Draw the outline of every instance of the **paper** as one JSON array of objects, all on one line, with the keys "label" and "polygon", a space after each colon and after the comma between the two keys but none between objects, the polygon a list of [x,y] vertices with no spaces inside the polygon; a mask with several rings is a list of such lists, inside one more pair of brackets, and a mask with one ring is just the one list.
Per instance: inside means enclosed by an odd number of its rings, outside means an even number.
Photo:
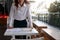
[{"label": "paper", "polygon": [[31,28],[15,28],[13,29],[9,29],[6,31],[11,32],[28,32],[32,30]]}]

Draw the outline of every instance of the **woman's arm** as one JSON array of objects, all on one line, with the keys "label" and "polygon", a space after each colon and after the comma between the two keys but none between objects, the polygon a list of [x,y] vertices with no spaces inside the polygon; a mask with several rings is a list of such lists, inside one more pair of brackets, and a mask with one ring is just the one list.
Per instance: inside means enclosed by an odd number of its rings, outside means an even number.
[{"label": "woman's arm", "polygon": [[32,18],[31,13],[30,6],[28,6],[27,14],[29,25],[29,27],[33,28]]},{"label": "woman's arm", "polygon": [[10,11],[9,17],[7,21],[8,23],[8,28],[12,28],[13,27],[14,17],[13,18],[14,14],[14,5],[12,5]]}]

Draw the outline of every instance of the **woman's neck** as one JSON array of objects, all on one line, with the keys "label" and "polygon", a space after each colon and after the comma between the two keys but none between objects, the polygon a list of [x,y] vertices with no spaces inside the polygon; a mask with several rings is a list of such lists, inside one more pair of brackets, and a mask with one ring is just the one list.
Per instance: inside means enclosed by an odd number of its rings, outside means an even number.
[{"label": "woman's neck", "polygon": [[22,7],[24,4],[25,3],[20,3],[18,4]]}]

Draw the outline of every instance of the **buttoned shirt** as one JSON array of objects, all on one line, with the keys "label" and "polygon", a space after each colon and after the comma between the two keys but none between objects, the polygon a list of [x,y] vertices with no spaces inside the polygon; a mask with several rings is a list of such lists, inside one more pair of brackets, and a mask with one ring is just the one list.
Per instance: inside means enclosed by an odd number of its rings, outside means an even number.
[{"label": "buttoned shirt", "polygon": [[32,27],[32,20],[30,7],[29,5],[24,3],[25,4],[21,7],[18,3],[18,8],[13,4],[11,7],[9,18],[7,21],[7,22],[11,28],[12,26],[13,28],[14,20],[14,19],[22,21],[20,20],[28,19],[26,20],[28,24],[27,23],[27,27]]}]

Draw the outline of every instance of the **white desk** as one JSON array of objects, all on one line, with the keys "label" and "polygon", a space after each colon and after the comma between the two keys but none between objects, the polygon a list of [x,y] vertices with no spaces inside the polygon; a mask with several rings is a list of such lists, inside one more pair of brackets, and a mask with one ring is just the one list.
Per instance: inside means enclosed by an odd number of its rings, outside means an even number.
[{"label": "white desk", "polygon": [[35,20],[37,21],[33,21],[33,23],[36,27],[41,28],[47,28],[47,24],[41,21]]},{"label": "white desk", "polygon": [[26,35],[31,37],[31,35],[37,35],[38,34],[38,30],[37,32],[35,28],[31,29],[32,28],[14,28],[12,29],[7,29],[4,34],[6,36],[12,36],[13,39],[15,39],[15,35]]},{"label": "white desk", "polygon": [[52,40],[50,39],[54,40],[60,40],[60,30],[56,28],[53,27],[51,28],[44,29],[42,30],[45,36],[45,37],[49,38],[49,40]]}]

